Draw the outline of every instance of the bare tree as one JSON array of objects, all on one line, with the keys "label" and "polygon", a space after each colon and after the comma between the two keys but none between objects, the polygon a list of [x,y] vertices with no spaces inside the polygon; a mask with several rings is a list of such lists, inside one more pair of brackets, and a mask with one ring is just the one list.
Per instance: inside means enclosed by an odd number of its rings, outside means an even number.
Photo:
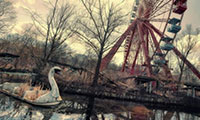
[{"label": "bare tree", "polygon": [[[14,48],[16,48],[16,49],[15,53],[20,55],[20,58],[17,60],[16,60],[14,64],[15,68],[25,68],[31,70],[36,67],[36,63],[40,60],[39,59],[32,56],[39,56],[41,54],[41,50],[42,46],[41,47],[41,42],[37,40],[37,39],[39,35],[37,34],[39,34],[36,30],[33,24],[26,24],[23,26],[23,30],[13,39],[15,41]],[[37,52],[36,50],[37,48]]]},{"label": "bare tree", "polygon": [[81,0],[81,2],[85,9],[85,13],[78,22],[79,28],[76,32],[80,40],[84,42],[86,46],[87,46],[95,52],[97,56],[97,62],[95,70],[95,74],[94,78],[93,85],[96,85],[97,83],[100,65],[104,53],[111,48],[114,42],[116,42],[120,27],[125,24],[124,20],[127,15],[127,14],[122,13],[122,8],[121,10],[120,6],[122,3],[117,4],[106,2],[102,2],[101,0],[95,1],[97,0]]},{"label": "bare tree", "polygon": [[10,29],[14,24],[14,23],[16,16],[15,11],[13,7],[11,2],[7,0],[0,0],[0,35],[5,34],[9,29],[10,31]]},{"label": "bare tree", "polygon": [[[81,12],[86,14],[82,14],[81,18],[78,22],[79,26],[78,32],[77,30],[76,33],[80,39],[82,41],[91,49],[96,53],[97,57],[97,61],[95,69],[95,73],[93,79],[92,85],[93,87],[97,85],[98,83],[98,79],[100,71],[100,67],[102,58],[105,52],[110,49],[113,44],[117,39],[117,35],[119,35],[119,30],[122,25],[124,25],[124,19],[126,18],[127,14],[122,13],[122,8],[121,10],[120,6],[122,3],[117,4],[111,3],[107,1],[103,2],[102,0],[81,0],[81,2],[85,10]],[[86,114],[86,120],[89,120],[92,113],[92,111],[94,103],[94,97],[91,96],[89,99],[88,108]]]},{"label": "bare tree", "polygon": [[[198,39],[194,39],[193,36],[194,35],[198,34],[198,31],[194,32],[193,31],[192,27],[191,25],[187,25],[185,30],[182,33],[175,41],[176,46],[177,46],[183,55],[184,55],[187,59],[190,54],[191,54],[192,50],[195,46],[198,41],[196,40]],[[185,64],[184,62],[186,61],[181,61],[178,57],[177,55],[178,66],[179,70],[179,82],[181,82],[182,78],[183,75],[186,68]],[[184,42],[185,41],[187,42]]]},{"label": "bare tree", "polygon": [[45,67],[48,60],[52,59],[56,56],[59,51],[58,51],[70,37],[72,37],[73,34],[72,29],[74,29],[76,24],[74,23],[76,23],[74,19],[74,7],[72,7],[69,3],[65,3],[60,5],[58,2],[60,0],[56,0],[54,4],[49,1],[49,3],[51,6],[51,8],[48,15],[47,16],[46,20],[43,20],[41,16],[40,16],[36,13],[30,12],[35,26],[40,34],[42,39],[46,41],[44,41],[43,55],[41,56],[42,58],[42,62],[37,66],[41,66],[38,68],[41,69],[41,67]]}]

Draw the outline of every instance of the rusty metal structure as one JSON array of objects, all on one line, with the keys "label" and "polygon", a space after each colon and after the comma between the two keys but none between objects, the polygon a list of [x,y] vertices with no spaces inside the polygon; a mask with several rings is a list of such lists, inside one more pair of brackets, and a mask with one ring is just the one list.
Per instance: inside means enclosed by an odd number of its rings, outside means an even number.
[{"label": "rusty metal structure", "polygon": [[135,0],[133,7],[130,24],[126,30],[119,39],[114,45],[107,55],[103,59],[101,65],[101,70],[105,69],[105,68],[118,50],[121,45],[125,42],[124,59],[122,70],[130,73],[136,76],[141,76],[154,77],[162,72],[163,76],[168,79],[173,79],[172,75],[168,66],[168,60],[165,59],[169,51],[173,51],[193,72],[200,79],[200,74],[198,70],[184,57],[174,45],[173,47],[173,42],[175,38],[177,33],[181,30],[181,23],[184,13],[187,9],[187,0]]}]

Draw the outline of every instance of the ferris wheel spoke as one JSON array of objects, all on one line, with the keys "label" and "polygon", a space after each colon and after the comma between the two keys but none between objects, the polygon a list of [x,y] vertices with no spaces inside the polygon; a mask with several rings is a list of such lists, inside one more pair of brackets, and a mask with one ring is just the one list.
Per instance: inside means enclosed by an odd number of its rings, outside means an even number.
[{"label": "ferris wheel spoke", "polygon": [[154,18],[158,17],[168,12],[170,12],[170,9],[166,9],[168,10],[163,11],[158,14],[156,14],[150,17],[150,20]]},{"label": "ferris wheel spoke", "polygon": [[158,10],[157,9],[164,1],[165,0],[161,0],[156,2],[158,4],[155,4],[156,8],[155,6],[154,10]]},{"label": "ferris wheel spoke", "polygon": [[[152,57],[153,57],[156,52],[158,52],[162,54],[162,51],[161,51],[159,43],[156,38],[155,35],[151,29],[148,29],[151,35],[154,46],[155,44],[155,49],[153,54]],[[152,58],[151,57],[151,59],[152,59]]]},{"label": "ferris wheel spoke", "polygon": [[164,36],[160,30],[159,30],[153,25],[147,22],[144,23],[147,28],[152,29],[161,37],[163,37]]},{"label": "ferris wheel spoke", "polygon": [[155,51],[154,54],[157,50],[159,53],[163,53],[162,52],[160,48],[159,43],[156,38],[152,30],[150,28],[149,31],[151,35],[153,42],[156,48],[155,47]]},{"label": "ferris wheel spoke", "polygon": [[154,10],[153,9],[152,15],[159,11],[160,10],[165,6],[169,4],[170,1],[173,1],[171,0],[169,0],[163,4],[162,3],[165,1],[163,0],[160,2],[161,4],[157,5]]},{"label": "ferris wheel spoke", "polygon": [[155,19],[151,19],[150,22],[167,22],[167,19],[165,18],[159,18]]},{"label": "ferris wheel spoke", "polygon": [[101,67],[100,66],[100,71],[101,71],[106,67],[113,57],[114,55],[117,51],[123,42],[126,38],[129,33],[136,28],[136,24],[137,20],[135,20],[128,28],[121,36],[120,38],[112,48],[109,52],[102,60]]},{"label": "ferris wheel spoke", "polygon": [[148,77],[151,77],[152,71],[152,67],[151,69],[149,54],[147,50],[147,46],[145,45],[145,41],[143,35],[144,37],[143,31],[142,33],[142,28],[143,28],[141,24],[143,23],[139,23],[138,25],[137,23],[138,28],[139,38],[142,44],[143,50],[143,54],[144,54],[147,67],[147,73]]}]

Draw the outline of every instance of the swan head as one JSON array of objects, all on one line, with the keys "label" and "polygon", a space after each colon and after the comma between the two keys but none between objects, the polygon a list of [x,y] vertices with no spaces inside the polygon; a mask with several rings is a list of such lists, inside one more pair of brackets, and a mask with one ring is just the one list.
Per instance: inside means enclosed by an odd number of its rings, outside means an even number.
[{"label": "swan head", "polygon": [[60,67],[56,66],[50,69],[52,70],[50,70],[54,75],[54,73],[59,74],[60,74],[60,73],[62,69]]}]

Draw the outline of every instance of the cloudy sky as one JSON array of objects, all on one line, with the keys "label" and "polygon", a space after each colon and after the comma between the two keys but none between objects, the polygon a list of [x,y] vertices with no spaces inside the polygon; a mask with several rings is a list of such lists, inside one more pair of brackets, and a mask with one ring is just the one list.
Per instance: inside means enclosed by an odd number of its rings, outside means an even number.
[{"label": "cloudy sky", "polygon": [[[49,1],[47,0],[10,0],[13,2],[16,9],[17,13],[18,16],[16,29],[18,29],[19,31],[20,27],[24,24],[31,22],[29,15],[25,9],[30,9],[34,11],[36,11],[42,15],[45,15],[47,12],[47,6],[45,2]],[[199,4],[200,6],[200,0],[188,0],[188,9],[185,13],[184,19],[183,20],[182,27],[183,27],[187,24],[192,24],[194,28],[199,27],[200,27],[200,9]],[[125,7],[124,10],[128,11],[131,10],[131,7],[130,2],[131,4],[133,0],[126,0],[127,5],[130,5],[129,7]],[[73,1],[73,4],[80,6],[79,4],[79,0],[67,0],[69,1]],[[117,0],[112,0],[115,1]]]},{"label": "cloudy sky", "polygon": [[183,19],[183,26],[185,26],[187,24],[192,24],[194,28],[200,27],[200,5],[199,7],[200,3],[200,0],[188,0],[188,9],[185,13],[185,15]]}]

